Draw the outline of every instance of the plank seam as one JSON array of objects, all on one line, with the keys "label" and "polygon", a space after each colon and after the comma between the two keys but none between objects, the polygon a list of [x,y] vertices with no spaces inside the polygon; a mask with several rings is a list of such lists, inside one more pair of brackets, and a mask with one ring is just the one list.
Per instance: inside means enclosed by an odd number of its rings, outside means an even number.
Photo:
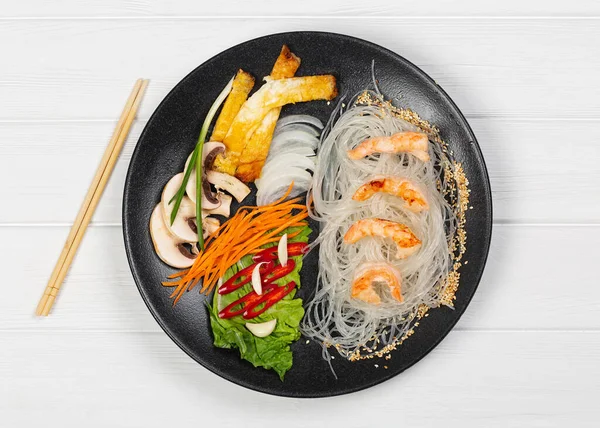
[{"label": "plank seam", "polygon": [[331,11],[330,15],[326,14],[317,16],[311,15],[193,15],[180,16],[178,15],[134,16],[42,16],[0,17],[0,21],[76,21],[109,20],[121,21],[134,20],[140,21],[149,20],[186,20],[193,21],[198,20],[202,21],[218,19],[223,20],[312,20],[362,20],[370,18],[380,20],[477,20],[483,19],[496,20],[546,20],[550,21],[567,20],[600,20],[600,15],[585,16],[577,15],[570,15],[558,16],[548,15],[526,16],[515,16],[505,15],[501,16],[481,15],[458,15],[454,16],[430,15],[423,16],[417,15],[413,16],[393,15],[338,15]]}]

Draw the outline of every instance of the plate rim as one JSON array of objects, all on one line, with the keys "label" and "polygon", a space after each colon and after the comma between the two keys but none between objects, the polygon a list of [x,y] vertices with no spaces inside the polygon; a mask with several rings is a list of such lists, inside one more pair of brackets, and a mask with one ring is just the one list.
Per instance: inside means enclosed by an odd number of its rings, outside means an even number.
[{"label": "plate rim", "polygon": [[[175,84],[153,111],[137,141],[129,163],[123,189],[122,214],[122,229],[127,259],[137,289],[150,313],[160,327],[174,343],[192,359],[211,372],[232,383],[254,391],[274,396],[290,398],[323,398],[344,395],[359,392],[387,381],[414,366],[440,344],[454,328],[466,310],[479,287],[487,262],[491,245],[493,226],[493,203],[491,185],[488,171],[482,151],[474,132],[463,114],[449,94],[423,70],[399,54],[383,46],[361,38],[341,33],[322,31],[287,31],[267,34],[240,42],[212,56],[194,68]],[[485,233],[488,239],[485,243],[485,254],[481,254],[482,262],[475,276],[473,289],[460,310],[456,319],[444,325],[444,329],[436,340],[416,359],[408,366],[385,377],[354,387],[350,387],[337,391],[311,394],[276,392],[228,375],[224,372],[219,371],[197,358],[189,347],[178,339],[158,315],[151,304],[144,288],[140,283],[139,275],[133,263],[128,220],[126,214],[128,210],[128,189],[130,185],[132,170],[131,166],[141,154],[139,143],[145,137],[149,125],[162,107],[173,95],[178,87],[193,76],[197,70],[244,44],[274,37],[288,36],[317,35],[338,38],[349,42],[361,44],[382,52],[393,57],[404,64],[436,89],[450,105],[454,117],[471,137],[470,145],[477,163],[481,169],[485,209],[489,214],[489,220],[485,224]]]}]

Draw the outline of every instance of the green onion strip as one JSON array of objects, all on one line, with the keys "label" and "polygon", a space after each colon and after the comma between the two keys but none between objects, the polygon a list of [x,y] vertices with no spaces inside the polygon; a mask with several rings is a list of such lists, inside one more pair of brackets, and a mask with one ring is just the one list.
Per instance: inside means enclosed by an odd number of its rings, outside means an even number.
[{"label": "green onion strip", "polygon": [[[169,203],[175,202],[174,208],[171,215],[171,224],[173,224],[185,192],[186,187],[194,166],[196,169],[196,216],[198,239],[198,243],[201,251],[204,251],[204,243],[202,221],[202,152],[208,129],[217,111],[229,94],[232,88],[234,78],[232,78],[215,100],[206,116],[195,148],[189,163],[186,169],[181,186],[176,194]],[[197,161],[200,155],[200,162]]]}]

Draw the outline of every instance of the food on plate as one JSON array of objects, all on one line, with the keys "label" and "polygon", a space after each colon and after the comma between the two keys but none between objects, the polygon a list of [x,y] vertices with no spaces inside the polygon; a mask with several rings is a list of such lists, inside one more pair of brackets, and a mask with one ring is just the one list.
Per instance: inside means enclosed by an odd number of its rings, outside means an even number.
[{"label": "food on plate", "polygon": [[185,268],[191,266],[197,255],[197,248],[195,243],[190,244],[187,242],[178,238],[170,233],[164,220],[161,204],[158,204],[154,209],[151,215],[150,222],[150,232],[156,253],[162,261],[171,266],[178,268]]},{"label": "food on plate", "polygon": [[[196,208],[195,203],[191,201],[188,197],[184,197],[181,202],[178,212],[176,214],[174,221],[170,223],[173,207],[171,200],[181,185],[183,173],[179,173],[172,177],[163,189],[160,205],[166,226],[171,233],[185,242],[197,242],[196,215]],[[207,215],[203,213],[203,218]]]},{"label": "food on plate", "polygon": [[195,197],[196,211],[196,221],[198,241],[198,247],[202,252],[204,249],[204,236],[202,220],[203,209],[202,202],[207,195],[202,195],[203,184],[202,180],[205,176],[203,163],[207,159],[213,159],[212,153],[213,149],[207,146],[207,153],[205,158],[204,144],[210,125],[217,111],[228,96],[233,86],[234,77],[232,78],[218,95],[208,112],[203,122],[199,137],[193,152],[187,163],[183,177],[179,189],[169,202],[173,204],[173,209],[171,213],[170,224],[174,222],[185,194],[188,182],[193,170],[196,172],[196,193]]},{"label": "food on plate", "polygon": [[371,304],[378,305],[381,303],[381,298],[375,287],[379,284],[382,285],[388,289],[391,297],[399,302],[403,301],[401,293],[401,273],[396,267],[391,264],[383,262],[365,262],[355,270],[354,276],[351,288],[351,297]]},{"label": "food on plate", "polygon": [[233,198],[231,195],[222,192],[218,192],[217,197],[220,202],[219,207],[212,209],[208,211],[204,210],[202,214],[207,213],[213,215],[219,215],[225,217],[230,217],[231,213],[231,205]]},{"label": "food on plate", "polygon": [[[274,370],[282,380],[286,372],[292,367],[293,359],[290,344],[299,339],[300,335],[299,325],[304,313],[301,299],[295,296],[296,291],[300,284],[300,273],[303,256],[308,248],[308,240],[311,230],[306,226],[286,228],[276,236],[277,240],[265,245],[263,249],[253,254],[248,254],[229,268],[224,275],[222,284],[214,294],[209,310],[215,346],[223,348],[238,348],[241,357],[256,366]],[[277,252],[282,236],[287,236],[289,258],[285,264],[279,264]],[[252,274],[259,263],[263,263],[259,268],[262,279],[262,294],[257,294],[251,282]]]},{"label": "food on plate", "polygon": [[247,322],[245,325],[248,330],[255,336],[261,338],[265,337],[269,335],[273,332],[275,328],[277,323],[277,319],[272,319],[272,320],[260,323],[255,323]]},{"label": "food on plate", "polygon": [[[166,263],[184,270],[171,275],[162,285],[173,288],[171,295],[174,305],[189,291],[200,285],[200,293],[214,292],[213,303],[209,308],[215,346],[239,349],[241,357],[255,365],[276,371],[281,378],[292,365],[292,355],[289,345],[300,337],[299,325],[304,313],[301,300],[295,296],[300,280],[303,256],[309,251],[308,238],[311,231],[306,220],[308,212],[302,196],[310,185],[322,123],[316,118],[305,115],[294,115],[279,119],[282,106],[291,103],[331,99],[337,95],[336,79],[330,75],[293,78],[301,61],[284,45],[265,84],[249,98],[255,79],[248,73],[240,69],[215,100],[204,120],[197,144],[185,163],[184,171],[173,176],[167,183],[151,219],[151,233],[158,256]],[[250,193],[250,189],[244,182],[257,181],[259,206],[238,206]],[[205,141],[213,118],[222,104],[222,108],[209,141]]]},{"label": "food on plate", "polygon": [[409,337],[428,310],[443,305],[451,307],[458,284],[460,261],[464,252],[464,213],[468,203],[468,191],[464,174],[439,136],[437,129],[419,118],[414,112],[393,107],[378,91],[364,91],[345,106],[340,102],[332,114],[321,138],[310,190],[307,198],[310,217],[320,223],[320,234],[310,246],[319,246],[319,275],[314,296],[305,306],[306,314],[301,323],[301,331],[308,337],[323,344],[325,358],[331,363],[333,349],[351,361],[385,355]]},{"label": "food on plate", "polygon": [[381,192],[397,197],[402,198],[406,203],[407,208],[414,212],[419,212],[428,209],[427,201],[423,193],[416,184],[404,178],[385,176],[381,175],[372,177],[364,184],[357,189],[351,199],[357,201],[364,201]]},{"label": "food on plate", "polygon": [[357,221],[348,229],[344,236],[344,242],[347,244],[353,244],[366,237],[370,237],[391,238],[397,246],[396,255],[397,259],[403,259],[415,253],[421,245],[421,241],[414,234],[409,227],[398,222],[377,218],[366,218]]},{"label": "food on plate", "polygon": [[[206,172],[210,170],[215,159],[218,154],[224,152],[225,146],[219,142],[211,142],[204,143],[202,158],[203,167],[202,188],[202,208],[205,210],[212,210],[217,208],[221,205],[220,195],[214,193],[211,188],[210,184],[206,178]],[[197,196],[196,187],[196,172],[193,168],[185,189],[186,194],[195,205]],[[189,164],[194,154],[193,151],[188,158],[185,165],[184,170],[185,171],[189,168]]]},{"label": "food on plate", "polygon": [[250,192],[249,187],[235,177],[227,174],[212,170],[207,172],[206,177],[208,182],[214,185],[219,190],[224,190],[230,193],[238,202],[242,202]]},{"label": "food on plate", "polygon": [[[255,81],[249,73],[240,70],[218,96],[206,117],[197,143],[182,171],[170,179],[150,219],[151,234],[157,254],[164,262],[180,269],[161,284],[170,288],[173,305],[197,286],[201,294],[213,294],[208,308],[215,347],[237,349],[241,357],[256,366],[274,370],[282,380],[293,363],[290,345],[303,334],[323,344],[325,358],[330,362],[332,348],[351,361],[385,354],[406,339],[429,309],[444,305],[451,307],[458,284],[460,261],[465,250],[464,211],[469,199],[464,174],[434,128],[413,112],[396,108],[378,92],[367,91],[352,99],[347,108],[340,100],[325,127],[318,118],[304,114],[279,117],[285,104],[331,99],[337,96],[337,80],[331,75],[294,77],[301,60],[284,45],[264,85],[249,97]],[[315,294],[305,306],[297,295],[304,255],[319,246],[319,268]],[[318,237],[309,244],[308,216],[321,224]],[[237,206],[251,194],[249,182],[256,184],[256,206]],[[211,121],[224,102],[210,140],[205,142]]]},{"label": "food on plate", "polygon": [[[204,250],[204,239],[217,230],[220,225],[219,220],[213,217],[209,217],[211,211],[219,208],[222,200],[213,193],[208,180],[198,183],[201,180],[194,180],[196,184],[200,184],[199,189],[194,192],[188,192],[195,200],[185,195],[193,168],[195,174],[199,173],[204,176],[201,166],[211,167],[216,155],[224,149],[222,143],[203,144],[208,128],[217,109],[225,99],[232,86],[231,80],[217,98],[205,119],[197,146],[185,165],[185,173],[179,173],[172,177],[163,189],[160,203],[155,209],[149,225],[152,239],[156,252],[163,261],[173,267],[179,268],[190,267],[199,250]],[[163,229],[176,238],[173,244],[185,258],[177,257],[172,249],[173,245],[167,246]],[[162,225],[154,216],[154,212],[162,215],[163,219]],[[194,163],[199,153],[203,153],[200,161],[194,168]],[[195,243],[189,252],[184,243]]]},{"label": "food on plate", "polygon": [[237,73],[234,79],[231,90],[216,121],[212,135],[210,140],[220,142],[224,139],[235,117],[238,113],[241,107],[246,100],[256,81],[253,76],[241,69]]},{"label": "food on plate", "polygon": [[401,131],[388,136],[378,136],[369,138],[363,141],[354,148],[348,150],[348,156],[352,159],[360,159],[374,153],[393,153],[406,152],[412,154],[424,162],[428,162],[430,159],[428,151],[429,140],[427,134],[421,132],[405,131]]},{"label": "food on plate", "polygon": [[[239,161],[235,171],[235,176],[245,182],[253,182],[260,176],[260,172],[267,157],[273,134],[281,111],[281,107],[277,107],[270,110],[251,136],[249,141],[242,150]],[[278,79],[289,78],[294,76],[301,62],[299,58],[291,52],[287,45],[284,45],[278,58],[275,63],[268,79]]]},{"label": "food on plate", "polygon": [[[190,269],[175,274],[170,276],[171,280],[163,283],[163,285],[176,288],[171,295],[175,303],[182,297],[185,292],[192,289],[201,281],[201,293],[210,293],[229,268],[245,256],[258,252],[262,246],[275,243],[279,241],[278,235],[290,227],[298,227],[306,225],[307,210],[305,205],[299,203],[300,197],[283,202],[290,192],[288,192],[278,201],[264,207],[242,207],[212,235],[208,237],[206,249],[199,254]],[[288,238],[293,238],[294,234],[288,234]]]},{"label": "food on plate", "polygon": [[312,172],[315,166],[316,152],[319,141],[320,130],[324,127],[318,119],[305,115],[287,116],[277,125],[268,156],[260,174],[260,178],[254,181],[257,188],[257,206],[265,205],[279,199],[293,182],[293,187],[289,196],[293,197],[306,193],[312,182]]},{"label": "food on plate", "polygon": [[317,100],[331,100],[337,96],[336,78],[331,75],[319,75],[270,80],[266,83],[246,101],[235,118],[227,135],[223,141],[227,148],[225,156],[217,158],[215,165],[216,169],[222,172],[234,175],[242,153],[252,134],[264,119],[270,110],[289,104]]}]

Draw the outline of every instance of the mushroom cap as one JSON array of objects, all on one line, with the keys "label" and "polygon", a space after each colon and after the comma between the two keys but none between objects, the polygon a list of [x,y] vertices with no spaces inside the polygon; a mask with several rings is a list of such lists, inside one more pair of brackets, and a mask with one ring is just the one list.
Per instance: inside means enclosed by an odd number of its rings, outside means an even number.
[{"label": "mushroom cap", "polygon": [[[186,185],[186,194],[195,205],[196,201],[196,171],[195,167],[192,171],[188,181]],[[203,192],[202,205],[203,209],[209,210],[218,208],[221,203],[217,196],[216,202],[209,200]],[[184,171],[187,170],[192,154],[190,154],[187,159],[185,164]],[[205,147],[210,144],[212,143],[206,143]],[[204,152],[207,150],[203,150],[203,154]]]},{"label": "mushroom cap", "polygon": [[177,268],[185,268],[190,267],[193,263],[196,255],[189,251],[182,241],[170,233],[165,223],[161,204],[158,204],[154,209],[151,216],[149,225],[151,237],[157,254],[161,260],[170,266]]},{"label": "mushroom cap", "polygon": [[184,173],[179,173],[170,179],[168,183],[164,187],[161,198],[161,203],[164,221],[169,231],[175,236],[185,242],[198,242],[197,233],[189,226],[189,219],[196,219],[196,205],[186,196],[183,197],[175,219],[171,225],[171,217],[175,203],[169,203],[176,194],[182,184]]}]

